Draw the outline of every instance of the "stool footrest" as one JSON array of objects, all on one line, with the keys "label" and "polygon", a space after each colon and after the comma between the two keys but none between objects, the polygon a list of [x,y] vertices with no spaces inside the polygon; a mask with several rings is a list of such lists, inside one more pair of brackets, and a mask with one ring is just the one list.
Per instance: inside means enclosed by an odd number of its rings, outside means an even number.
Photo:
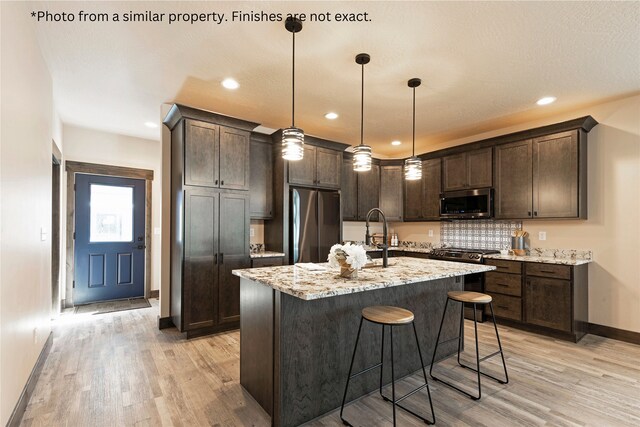
[{"label": "stool footrest", "polygon": [[460,341],[461,339],[461,337],[459,336],[447,340],[438,342],[437,344],[445,344],[454,341]]},{"label": "stool footrest", "polygon": [[378,363],[378,364],[372,366],[365,369],[350,376],[349,379],[353,379],[354,378],[370,371],[374,369],[378,368],[382,366],[382,363]]},{"label": "stool footrest", "polygon": [[478,360],[481,362],[482,362],[490,358],[499,354],[500,354],[500,352],[499,350],[495,352],[483,357]]},{"label": "stool footrest", "polygon": [[410,392],[399,398],[394,401],[381,393],[382,398],[386,401],[394,404],[405,411],[411,414],[425,422],[426,424],[431,425],[435,424],[435,419],[431,420],[428,419],[408,408],[398,403],[416,393],[424,388],[428,387],[428,383],[418,387]]},{"label": "stool footrest", "polygon": [[[502,380],[486,373],[481,371],[479,373],[484,376],[494,380],[499,383],[502,384],[508,384],[508,379],[506,380]],[[477,369],[459,362],[459,365],[462,367],[470,370],[477,373],[478,371]],[[501,352],[497,352],[498,355]],[[494,356],[495,354],[491,355]]]}]

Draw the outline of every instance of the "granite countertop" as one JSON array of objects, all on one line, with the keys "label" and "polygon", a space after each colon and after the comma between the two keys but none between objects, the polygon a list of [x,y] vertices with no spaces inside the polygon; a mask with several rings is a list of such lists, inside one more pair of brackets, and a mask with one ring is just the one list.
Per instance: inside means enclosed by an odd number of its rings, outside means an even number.
[{"label": "granite countertop", "polygon": [[550,256],[526,255],[523,256],[513,255],[489,254],[491,255],[485,255],[484,258],[491,259],[526,262],[538,263],[557,264],[574,266],[586,264],[592,262],[592,259],[554,257]]},{"label": "granite countertop", "polygon": [[251,259],[260,258],[267,258],[284,257],[285,255],[284,253],[272,251],[262,251],[260,252],[250,253],[250,257]]},{"label": "granite countertop", "polygon": [[328,263],[318,264],[327,268],[325,272],[313,272],[297,266],[282,266],[237,270],[233,270],[233,274],[242,278],[248,279],[304,300],[311,300],[378,289],[465,275],[495,270],[495,266],[403,257],[396,257],[389,260],[389,268],[376,267],[359,270],[357,279],[345,279],[340,277],[337,270],[330,269]]}]

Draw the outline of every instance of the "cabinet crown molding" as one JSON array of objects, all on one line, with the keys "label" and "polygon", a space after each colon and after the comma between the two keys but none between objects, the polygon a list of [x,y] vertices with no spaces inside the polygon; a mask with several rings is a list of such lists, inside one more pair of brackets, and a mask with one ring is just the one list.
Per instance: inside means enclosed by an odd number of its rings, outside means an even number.
[{"label": "cabinet crown molding", "polygon": [[183,119],[191,119],[203,121],[247,131],[251,131],[257,127],[259,123],[252,122],[210,111],[195,108],[179,104],[173,104],[163,121],[163,124],[171,130]]}]

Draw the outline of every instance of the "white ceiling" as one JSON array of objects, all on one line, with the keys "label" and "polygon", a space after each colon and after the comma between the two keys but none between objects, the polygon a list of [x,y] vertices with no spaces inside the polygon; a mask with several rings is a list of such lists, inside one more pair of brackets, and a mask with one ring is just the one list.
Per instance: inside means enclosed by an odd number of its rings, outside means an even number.
[{"label": "white ceiling", "polygon": [[[296,38],[296,125],[309,134],[352,144],[359,143],[360,99],[360,66],[353,61],[356,53],[367,52],[372,59],[365,69],[365,142],[382,156],[404,156],[411,151],[411,93],[406,80],[417,76],[424,82],[417,90],[417,152],[422,152],[446,138],[469,136],[481,129],[560,113],[610,98],[630,95],[640,90],[640,1],[628,2],[276,2],[38,2],[31,8],[52,11],[135,12],[219,12],[229,17],[232,10],[280,12],[368,12],[371,23],[306,22]],[[66,123],[159,140],[161,130],[144,127],[144,121],[159,121],[161,103],[178,102],[261,123],[273,129],[291,125],[291,36],[282,23],[226,22],[221,24],[115,23],[37,23],[38,37],[54,83],[54,99],[61,118]],[[232,92],[219,85],[225,77],[235,77],[242,86]],[[535,100],[546,95],[557,96],[558,102],[546,107],[535,106]],[[322,116],[332,110],[341,116],[332,122]],[[395,138],[404,142],[399,148],[388,144]]]}]

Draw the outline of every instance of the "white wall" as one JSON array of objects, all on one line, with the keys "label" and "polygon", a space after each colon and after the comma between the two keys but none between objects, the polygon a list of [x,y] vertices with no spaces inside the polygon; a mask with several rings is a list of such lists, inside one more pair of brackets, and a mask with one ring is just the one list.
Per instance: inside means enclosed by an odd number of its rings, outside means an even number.
[{"label": "white wall", "polygon": [[[154,233],[154,228],[161,228],[162,196],[161,142],[116,134],[96,130],[78,127],[65,124],[63,128],[64,142],[64,161],[76,161],[154,170],[154,179],[152,184],[151,265],[151,291],[160,289],[161,251],[161,235]],[[66,172],[63,187],[63,192],[66,192]],[[64,295],[64,289],[60,292]]]},{"label": "white wall", "polygon": [[[35,37],[34,25],[28,14],[29,6],[24,3],[4,3],[0,4],[2,62],[1,66],[0,155],[0,293],[0,425],[5,425],[13,410],[50,332],[51,288],[51,251],[50,234],[51,212],[51,153],[53,130],[52,82]],[[46,240],[41,240],[41,226],[47,230]]]}]

